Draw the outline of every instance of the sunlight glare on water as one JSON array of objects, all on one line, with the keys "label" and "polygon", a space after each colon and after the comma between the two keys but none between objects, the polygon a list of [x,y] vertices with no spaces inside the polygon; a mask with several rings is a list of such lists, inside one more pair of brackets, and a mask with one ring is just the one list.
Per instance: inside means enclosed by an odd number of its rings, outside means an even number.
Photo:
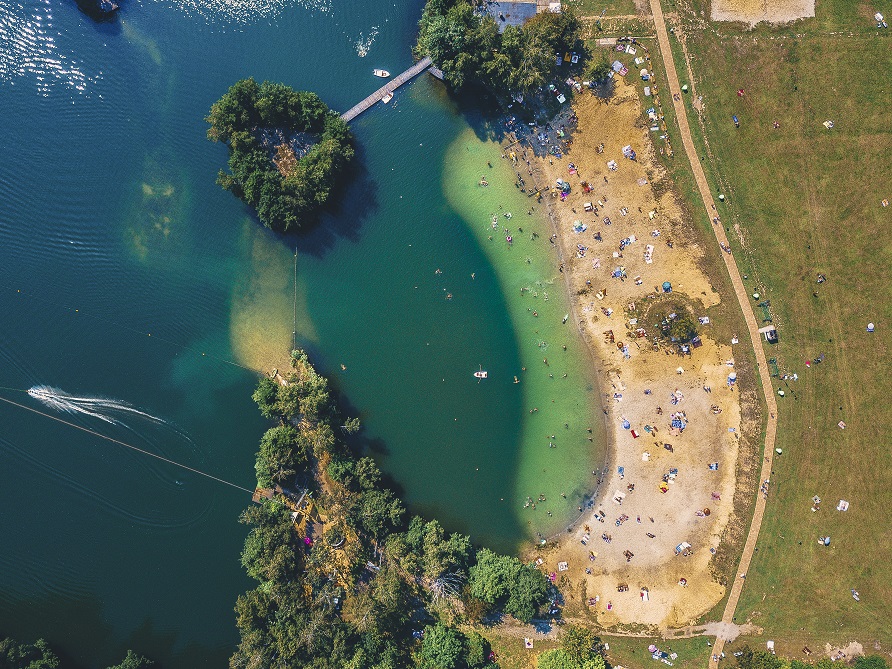
[{"label": "sunlight glare on water", "polygon": [[298,7],[308,11],[329,12],[332,8],[332,0],[159,0],[160,3],[174,6],[183,11],[190,16],[203,18],[210,23],[224,22],[229,23],[250,24],[262,20],[268,20],[276,17],[286,10],[292,7]]},{"label": "sunlight glare on water", "polygon": [[57,45],[57,38],[60,34],[53,21],[51,0],[39,0],[23,3],[0,0],[0,83],[8,82],[13,84],[20,80],[33,84],[41,93],[48,94],[55,84],[61,84],[82,94],[88,92],[89,85],[102,76],[101,71],[88,76],[82,68],[82,63]]}]

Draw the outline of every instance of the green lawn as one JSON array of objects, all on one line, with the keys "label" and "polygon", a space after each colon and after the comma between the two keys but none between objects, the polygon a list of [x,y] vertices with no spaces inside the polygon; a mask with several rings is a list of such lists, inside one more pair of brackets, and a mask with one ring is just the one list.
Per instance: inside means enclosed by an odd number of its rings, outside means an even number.
[{"label": "green lawn", "polygon": [[[871,15],[876,11],[892,15],[890,0],[865,3],[842,0],[818,0],[818,17],[785,27],[742,33],[727,24],[696,30],[679,2],[699,93],[706,103],[701,134],[694,112],[690,116],[709,179],[729,199],[720,212],[749,285],[769,300],[782,342],[767,353],[800,380],[775,383],[787,393],[779,402],[778,446],[785,452],[776,461],[767,513],[738,611],[737,622],[748,619],[765,628],[765,638],[776,640],[779,651],[798,655],[803,644],[818,650],[823,642],[892,643],[892,561],[888,560],[892,474],[891,438],[883,436],[892,419],[892,383],[883,366],[892,341],[892,304],[890,300],[892,205],[883,209],[881,199],[892,199],[892,82],[892,37],[887,30],[878,35]],[[836,512],[835,505],[841,497],[852,502],[849,512]],[[817,546],[818,535],[831,535],[831,547]],[[823,499],[819,512],[810,511],[813,494]],[[877,323],[877,333],[864,332],[868,320]],[[826,357],[820,365],[804,365],[823,353]],[[860,604],[851,597],[850,588],[860,591]],[[738,241],[733,226],[740,226],[743,242]],[[819,272],[828,278],[822,285],[815,281]],[[833,130],[824,129],[824,120],[834,121]],[[735,128],[731,116],[738,115],[740,128]]]},{"label": "green lawn", "polygon": [[[710,652],[707,639],[701,637],[668,641],[660,639],[606,636],[601,638],[609,647],[605,655],[611,667],[621,666],[630,669],[657,669],[666,665],[652,659],[647,649],[650,644],[655,644],[662,650],[668,653],[676,653],[678,657],[672,661],[674,669],[700,669],[706,665]],[[532,669],[535,665],[535,657],[543,651],[560,647],[560,643],[536,640],[533,650],[524,649],[522,638],[490,636],[491,645],[497,656],[501,669]]]},{"label": "green lawn", "polygon": [[708,662],[711,648],[707,645],[708,640],[701,637],[697,638],[670,640],[622,637],[603,637],[609,646],[607,657],[609,664],[614,667],[618,665],[631,669],[656,669],[667,667],[663,663],[654,660],[647,649],[650,644],[655,644],[662,651],[669,653],[676,653],[678,657],[673,661],[673,669],[702,669]]},{"label": "green lawn", "polygon": [[636,9],[634,0],[564,0],[563,4],[574,9],[580,16],[599,16],[603,10],[605,17],[615,16],[632,15],[636,14]]}]

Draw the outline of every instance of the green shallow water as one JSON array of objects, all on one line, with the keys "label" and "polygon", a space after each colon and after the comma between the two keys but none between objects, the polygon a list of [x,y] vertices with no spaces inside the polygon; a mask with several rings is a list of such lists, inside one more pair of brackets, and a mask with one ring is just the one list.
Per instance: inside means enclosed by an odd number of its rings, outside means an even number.
[{"label": "green shallow water", "polygon": [[[569,302],[563,277],[557,269],[556,250],[549,240],[551,229],[541,207],[514,186],[515,175],[507,159],[501,159],[501,149],[496,142],[481,141],[470,128],[459,134],[446,153],[443,185],[448,200],[467,223],[492,264],[511,319],[521,367],[514,375],[520,380],[523,423],[517,446],[516,478],[511,502],[512,506],[532,498],[537,506],[524,509],[521,516],[528,531],[547,536],[564,527],[594,487],[592,472],[604,457],[604,436],[597,385],[589,352],[569,315]],[[481,176],[485,175],[490,186],[479,186]],[[547,501],[538,502],[541,494]]]}]

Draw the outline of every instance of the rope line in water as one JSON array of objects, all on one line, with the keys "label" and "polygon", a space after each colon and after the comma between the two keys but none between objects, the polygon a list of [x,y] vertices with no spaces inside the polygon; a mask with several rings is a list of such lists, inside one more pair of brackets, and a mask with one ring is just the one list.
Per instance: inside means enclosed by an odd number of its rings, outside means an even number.
[{"label": "rope line in water", "polygon": [[165,457],[140,448],[117,439],[107,436],[88,428],[76,424],[33,408],[5,398],[0,397],[0,401],[7,403],[85,432],[105,440],[109,441],[184,469],[248,493],[252,495],[254,491],[205,472],[188,466]]},{"label": "rope line in water", "polygon": [[297,348],[296,339],[297,308],[297,264],[298,258],[297,249],[295,246],[294,255],[293,280],[294,281],[293,302],[293,322],[292,345],[292,351]]}]

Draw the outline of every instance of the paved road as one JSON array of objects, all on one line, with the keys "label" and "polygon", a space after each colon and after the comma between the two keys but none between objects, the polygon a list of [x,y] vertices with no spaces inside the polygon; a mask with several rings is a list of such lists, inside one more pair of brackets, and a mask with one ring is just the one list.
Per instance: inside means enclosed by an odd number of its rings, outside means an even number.
[{"label": "paved road", "polygon": [[[759,326],[750,303],[750,298],[744,285],[734,257],[730,253],[720,252],[727,269],[745,320],[755,355],[766,405],[769,413],[766,428],[763,460],[760,477],[760,482],[770,478],[777,425],[777,408],[768,365],[758,330]],[[669,92],[672,96],[682,142],[689,159],[704,206],[711,221],[718,213],[692,139],[680,86],[674,62],[660,0],[650,0],[657,36],[666,71]],[[756,502],[752,522],[741,556],[737,576],[734,580],[722,619],[726,623],[732,622],[745,579],[741,577],[749,568],[765,511],[766,497],[759,493]],[[718,663],[715,659],[722,651],[725,642],[723,638],[717,636],[709,665],[710,669],[716,669]],[[718,243],[727,247],[728,242],[723,225],[712,225]]]}]

